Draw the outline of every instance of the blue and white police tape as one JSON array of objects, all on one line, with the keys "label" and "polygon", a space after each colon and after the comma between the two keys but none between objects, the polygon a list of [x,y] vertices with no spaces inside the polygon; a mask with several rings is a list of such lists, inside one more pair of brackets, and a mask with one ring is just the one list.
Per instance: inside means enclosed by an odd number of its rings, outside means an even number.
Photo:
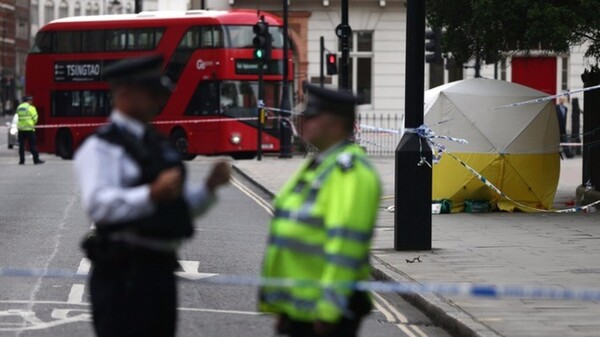
[{"label": "blue and white police tape", "polygon": [[[434,152],[433,157],[433,162],[434,164],[438,163],[444,153],[457,161],[464,167],[481,181],[485,185],[500,196],[520,207],[534,212],[553,213],[574,213],[587,211],[600,204],[600,200],[589,204],[565,209],[553,210],[542,209],[530,206],[514,199],[509,196],[493,184],[485,177],[465,162],[447,151],[446,147],[444,145],[434,142],[433,139],[442,139],[457,142],[463,144],[469,143],[463,139],[445,136],[436,135],[429,127],[422,125],[421,127],[414,129],[406,129],[406,132],[416,133],[420,139],[423,139],[427,141]],[[432,166],[421,155],[421,160],[417,165],[422,165],[426,164],[430,167]],[[369,128],[381,131],[386,130],[386,129],[371,127]],[[393,212],[395,208],[391,207],[387,209],[391,212]],[[374,146],[376,143],[367,142]]]},{"label": "blue and white police tape", "polygon": [[510,104],[489,109],[489,111],[495,111],[510,108],[517,107],[525,105],[542,103],[544,102],[551,101],[559,97],[568,96],[579,93],[584,92],[600,89],[600,85],[596,85],[591,87],[564,92],[560,94],[542,97],[541,98]]},{"label": "blue and white police tape", "polygon": [[[266,278],[238,275],[217,275],[209,277],[197,278],[182,278],[181,281],[209,285],[240,286],[294,288],[321,288],[351,290],[370,291],[382,293],[417,294],[436,294],[446,296],[464,296],[488,298],[509,298],[596,301],[600,301],[600,288],[574,288],[533,286],[523,285],[505,285],[458,283],[383,282],[379,281],[344,282],[326,283],[315,281],[278,278]],[[26,278],[75,279],[79,280],[87,278],[86,274],[79,273],[63,270],[46,270],[6,268],[0,268],[0,277],[9,278]]]},{"label": "blue and white police tape", "polygon": [[[442,154],[446,152],[446,147],[442,144],[435,142],[434,139],[441,139],[459,143],[462,144],[468,144],[468,141],[464,139],[440,135],[436,135],[434,131],[429,127],[425,125],[421,125],[420,127],[416,128],[408,128],[404,131],[411,133],[417,134],[420,140],[425,140],[429,145],[432,151],[432,158],[433,164],[437,164],[441,159]],[[431,167],[431,164],[426,161],[424,155],[421,155],[421,161],[417,164],[420,166],[425,164]],[[422,144],[421,146],[421,154],[422,152]]]},{"label": "blue and white police tape", "polygon": [[600,204],[600,200],[594,202],[587,205],[570,208],[566,209],[554,210],[549,210],[533,207],[515,200],[502,191],[488,180],[488,179],[478,172],[464,161],[449,152],[445,151],[446,154],[454,159],[460,163],[464,167],[474,175],[485,185],[496,193],[502,197],[518,206],[535,212],[552,213],[573,213],[580,212],[588,210],[597,205]]}]

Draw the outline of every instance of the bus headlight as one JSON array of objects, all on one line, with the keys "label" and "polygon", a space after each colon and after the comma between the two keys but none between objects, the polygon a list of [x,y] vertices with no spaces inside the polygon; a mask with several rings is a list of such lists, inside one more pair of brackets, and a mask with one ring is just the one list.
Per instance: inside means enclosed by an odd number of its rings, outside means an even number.
[{"label": "bus headlight", "polygon": [[17,134],[17,128],[10,128],[9,133],[14,136]]},{"label": "bus headlight", "polygon": [[230,139],[231,143],[235,145],[239,145],[241,143],[242,139],[241,135],[236,133],[232,134]]}]

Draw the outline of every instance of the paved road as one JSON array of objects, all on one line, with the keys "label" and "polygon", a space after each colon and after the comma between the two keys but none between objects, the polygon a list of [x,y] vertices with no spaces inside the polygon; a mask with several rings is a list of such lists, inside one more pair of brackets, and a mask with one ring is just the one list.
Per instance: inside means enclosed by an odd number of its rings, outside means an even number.
[{"label": "paved road", "polygon": [[[0,258],[0,266],[21,268],[60,269],[85,273],[89,267],[78,246],[81,239],[91,227],[82,212],[72,174],[71,162],[47,155],[42,156],[48,162],[42,166],[27,165],[18,167],[16,150],[6,150],[5,129],[2,125],[0,129]],[[197,233],[194,239],[186,244],[180,252],[181,270],[189,277],[207,277],[214,274],[258,275],[266,236],[266,224],[269,218],[268,207],[261,201],[264,196],[248,187],[239,178],[222,192],[218,206],[206,217],[196,222]],[[67,279],[0,278],[0,336],[91,336],[89,297],[84,280]],[[256,289],[252,287],[233,287],[200,285],[187,282],[179,285],[179,336],[272,336],[272,317],[256,314]],[[419,336],[447,336],[445,332],[431,325],[426,317],[394,295],[383,297],[375,294],[377,309],[363,325],[363,336]],[[189,164],[191,179],[202,179],[210,159],[197,159]]]}]

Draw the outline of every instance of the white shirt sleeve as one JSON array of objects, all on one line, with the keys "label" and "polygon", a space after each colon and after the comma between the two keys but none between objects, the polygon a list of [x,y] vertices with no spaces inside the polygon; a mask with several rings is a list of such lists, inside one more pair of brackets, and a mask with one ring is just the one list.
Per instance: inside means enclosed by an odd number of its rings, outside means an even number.
[{"label": "white shirt sleeve", "polygon": [[187,182],[184,186],[184,198],[188,205],[190,209],[191,216],[195,217],[199,216],[203,214],[215,203],[216,199],[215,195],[209,191],[205,184],[195,185]]},{"label": "white shirt sleeve", "polygon": [[124,150],[92,136],[84,144],[76,154],[74,162],[76,177],[80,186],[83,208],[94,223],[111,224],[134,220],[152,214],[155,208],[154,204],[150,199],[150,185],[144,185],[133,187],[123,187],[123,183],[127,177],[124,177],[124,172],[131,171],[136,169],[132,161],[125,156]]}]

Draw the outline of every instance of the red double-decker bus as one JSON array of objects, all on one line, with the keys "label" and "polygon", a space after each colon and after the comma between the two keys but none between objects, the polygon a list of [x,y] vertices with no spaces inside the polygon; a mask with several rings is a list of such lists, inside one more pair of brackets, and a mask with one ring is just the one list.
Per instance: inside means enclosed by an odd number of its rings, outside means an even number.
[{"label": "red double-decker bus", "polygon": [[[26,93],[34,96],[34,101],[39,113],[38,144],[40,151],[56,154],[65,159],[71,158],[75,150],[98,125],[105,122],[111,110],[111,99],[108,84],[102,80],[102,73],[106,66],[120,59],[157,53],[165,56],[164,73],[178,85],[155,120],[156,127],[170,139],[185,157],[192,158],[196,155],[228,155],[241,159],[254,157],[257,151],[258,62],[253,57],[253,26],[257,21],[257,12],[248,10],[228,11],[144,12],[139,14],[78,17],[62,19],[49,23],[38,32],[34,45],[27,58],[26,75]],[[268,107],[278,107],[281,99],[281,82],[283,78],[283,38],[280,19],[267,13],[261,13],[269,24],[273,42],[272,59],[264,64],[264,104]],[[278,123],[271,119],[265,126],[262,141],[263,152],[279,151]],[[285,58],[292,70],[291,56]]]}]

